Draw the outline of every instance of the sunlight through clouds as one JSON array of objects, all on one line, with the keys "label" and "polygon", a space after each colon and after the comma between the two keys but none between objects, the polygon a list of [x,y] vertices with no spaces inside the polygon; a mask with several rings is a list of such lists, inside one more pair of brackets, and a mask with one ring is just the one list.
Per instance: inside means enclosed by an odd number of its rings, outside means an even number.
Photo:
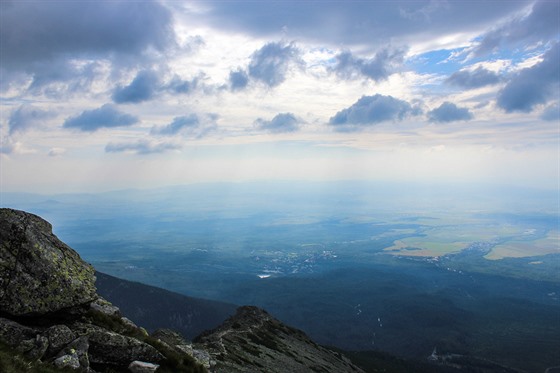
[{"label": "sunlight through clouds", "polygon": [[[353,2],[344,7],[335,2],[172,2],[146,1],[134,4],[134,13],[124,1],[76,3],[33,7],[24,2],[1,3],[1,159],[3,168],[2,189],[14,190],[34,174],[23,170],[30,164],[45,183],[54,185],[57,178],[43,170],[55,167],[60,174],[75,175],[77,163],[91,169],[99,159],[110,160],[111,168],[124,170],[118,185],[135,185],[154,180],[164,186],[178,179],[159,170],[182,168],[189,175],[182,182],[305,178],[403,180],[443,179],[461,169],[475,182],[511,182],[548,188],[558,186],[551,175],[557,156],[559,78],[559,20],[549,15],[558,5],[547,1],[490,3],[483,9],[460,2]],[[86,173],[72,185],[78,190],[92,186],[105,190],[117,187],[114,179],[98,180],[99,174]],[[498,158],[482,149],[504,149]],[[75,22],[87,9],[89,22]],[[156,158],[160,168],[147,166]],[[14,43],[17,37],[30,43]]]}]

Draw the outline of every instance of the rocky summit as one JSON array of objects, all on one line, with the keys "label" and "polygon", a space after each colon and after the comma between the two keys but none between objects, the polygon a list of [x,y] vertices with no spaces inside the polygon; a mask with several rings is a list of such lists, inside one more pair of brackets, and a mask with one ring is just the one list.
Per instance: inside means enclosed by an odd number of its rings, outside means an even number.
[{"label": "rocky summit", "polygon": [[273,373],[294,372],[347,372],[364,373],[361,369],[355,366],[343,355],[316,344],[301,331],[285,325],[263,310],[253,306],[245,306],[239,308],[236,314],[224,322],[224,324],[214,330],[204,333],[195,340],[195,346],[200,349],[208,351],[216,364],[216,372],[226,373],[241,372],[265,372]]},{"label": "rocky summit", "polygon": [[[304,333],[283,324],[264,311],[255,307],[242,307],[219,327],[198,337],[195,344],[188,342],[176,331],[165,329],[156,330],[151,334],[121,314],[120,309],[98,295],[95,286],[95,273],[93,267],[82,260],[78,254],[54,235],[50,224],[38,216],[18,210],[2,208],[0,212],[0,372],[75,372],[157,372],[161,373],[202,372],[341,372],[363,372],[342,355],[315,344]],[[137,294],[137,297],[146,297],[150,294]]]}]

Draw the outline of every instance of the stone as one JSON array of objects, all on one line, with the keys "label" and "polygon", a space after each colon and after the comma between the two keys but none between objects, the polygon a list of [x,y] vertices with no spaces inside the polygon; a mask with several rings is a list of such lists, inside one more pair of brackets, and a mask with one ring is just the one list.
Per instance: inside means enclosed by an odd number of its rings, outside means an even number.
[{"label": "stone", "polygon": [[66,355],[71,355],[75,354],[77,357],[81,368],[89,369],[89,358],[88,354],[89,346],[88,336],[82,336],[77,338],[68,344],[65,348],[61,350],[57,356],[57,358]]},{"label": "stone", "polygon": [[54,360],[54,364],[55,366],[60,368],[67,367],[74,369],[79,369],[80,367],[80,363],[77,355],[75,353],[73,354],[69,354],[61,356]]},{"label": "stone", "polygon": [[89,342],[90,346],[89,351],[90,362],[94,363],[115,365],[127,367],[134,360],[152,362],[156,363],[161,361],[165,358],[155,348],[150,345],[131,337],[125,336],[99,328],[89,334]]},{"label": "stone", "polygon": [[128,370],[133,373],[149,373],[156,372],[159,367],[159,365],[151,363],[139,361],[134,361],[128,366]]},{"label": "stone", "polygon": [[209,353],[207,351],[199,349],[192,349],[192,355],[191,355],[195,360],[198,363],[202,365],[206,368],[208,369],[215,365],[216,363],[211,357]]},{"label": "stone", "polygon": [[36,215],[3,207],[0,211],[0,312],[13,316],[38,316],[90,303],[99,297],[96,293],[94,270],[92,266],[82,260],[76,252],[57,238],[52,232],[52,225]]},{"label": "stone", "polygon": [[47,329],[46,333],[49,343],[48,353],[52,356],[65,346],[71,342],[76,339],[76,335],[68,326],[64,325],[55,325]]},{"label": "stone", "polygon": [[21,345],[24,341],[29,340],[35,339],[38,334],[40,334],[39,330],[24,326],[14,321],[4,318],[0,317],[0,340],[9,345],[15,347]]},{"label": "stone", "polygon": [[48,340],[45,336],[37,335],[35,339],[32,339],[24,341],[18,346],[17,345],[16,349],[24,353],[26,357],[32,360],[39,360],[43,358],[49,346]]},{"label": "stone", "polygon": [[133,329],[139,329],[139,327],[131,320],[125,317],[121,317],[121,320],[123,324]]},{"label": "stone", "polygon": [[116,316],[120,317],[121,313],[119,308],[113,305],[108,301],[101,297],[100,297],[90,304],[90,308],[96,311],[100,312],[109,316]]}]

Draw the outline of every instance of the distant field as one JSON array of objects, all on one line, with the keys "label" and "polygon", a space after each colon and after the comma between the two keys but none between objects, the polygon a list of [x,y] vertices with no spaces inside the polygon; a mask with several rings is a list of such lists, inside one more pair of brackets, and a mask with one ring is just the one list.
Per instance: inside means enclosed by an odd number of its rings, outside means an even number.
[{"label": "distant field", "polygon": [[421,218],[414,221],[421,226],[413,232],[409,230],[395,230],[387,232],[383,235],[390,237],[393,234],[402,234],[410,236],[393,240],[393,245],[386,247],[384,251],[393,255],[423,257],[421,256],[432,257],[441,256],[461,251],[474,243],[487,243],[494,247],[484,258],[493,260],[511,257],[526,257],[550,254],[560,253],[560,233],[556,230],[547,230],[538,223],[524,221],[519,223],[492,221],[470,217],[460,218],[455,215],[452,219],[445,217],[434,219]]},{"label": "distant field", "polygon": [[549,232],[545,238],[537,239],[532,241],[522,240],[515,240],[509,241],[503,244],[496,245],[489,254],[484,257],[488,259],[495,260],[510,257],[517,257],[538,256],[542,255],[560,253],[560,234],[557,230],[552,232]]},{"label": "distant field", "polygon": [[466,242],[443,242],[431,241],[430,237],[418,238],[410,238],[394,241],[394,245],[385,249],[385,251],[395,255],[416,256],[429,256],[431,257],[440,256],[459,251],[465,248],[469,244]]}]

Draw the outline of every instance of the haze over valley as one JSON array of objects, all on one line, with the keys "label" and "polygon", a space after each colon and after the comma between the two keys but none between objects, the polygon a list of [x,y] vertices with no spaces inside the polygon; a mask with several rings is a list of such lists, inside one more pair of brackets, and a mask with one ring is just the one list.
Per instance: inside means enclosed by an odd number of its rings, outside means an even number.
[{"label": "haze over valley", "polygon": [[[262,365],[269,361],[254,347],[277,344],[269,330],[283,330],[283,323],[307,332],[303,350],[316,343],[347,351],[369,371],[410,372],[408,361],[445,373],[463,368],[478,372],[553,372],[560,364],[560,5],[559,0],[477,1],[449,0],[386,1],[198,0],[1,1],[0,6],[0,206],[34,213],[52,223],[55,234],[101,274],[104,292],[122,295],[111,287],[152,291],[161,299],[185,299],[165,291],[221,302],[199,302],[207,309],[220,303],[213,322],[237,306],[260,306],[271,314],[244,307],[238,317],[270,321],[263,338],[241,339]],[[231,322],[224,328],[251,330],[250,322]],[[323,361],[345,362],[326,352]],[[143,306],[125,304],[142,316]],[[222,329],[205,341],[211,346]],[[126,280],[167,289],[159,291]],[[282,334],[297,341],[299,332]],[[14,232],[14,246],[24,243]],[[392,361],[391,369],[377,364]],[[157,308],[143,314],[158,315]]]},{"label": "haze over valley", "polygon": [[4,203],[33,212],[52,220],[56,233],[101,272],[202,298],[263,307],[284,322],[302,329],[320,343],[351,351],[377,350],[423,361],[435,348],[442,353],[476,356],[528,371],[542,371],[558,362],[560,291],[557,213],[554,206],[555,192],[452,185],[409,186],[361,182],[312,183],[308,182],[207,184],[83,195],[54,195],[4,194]]}]

